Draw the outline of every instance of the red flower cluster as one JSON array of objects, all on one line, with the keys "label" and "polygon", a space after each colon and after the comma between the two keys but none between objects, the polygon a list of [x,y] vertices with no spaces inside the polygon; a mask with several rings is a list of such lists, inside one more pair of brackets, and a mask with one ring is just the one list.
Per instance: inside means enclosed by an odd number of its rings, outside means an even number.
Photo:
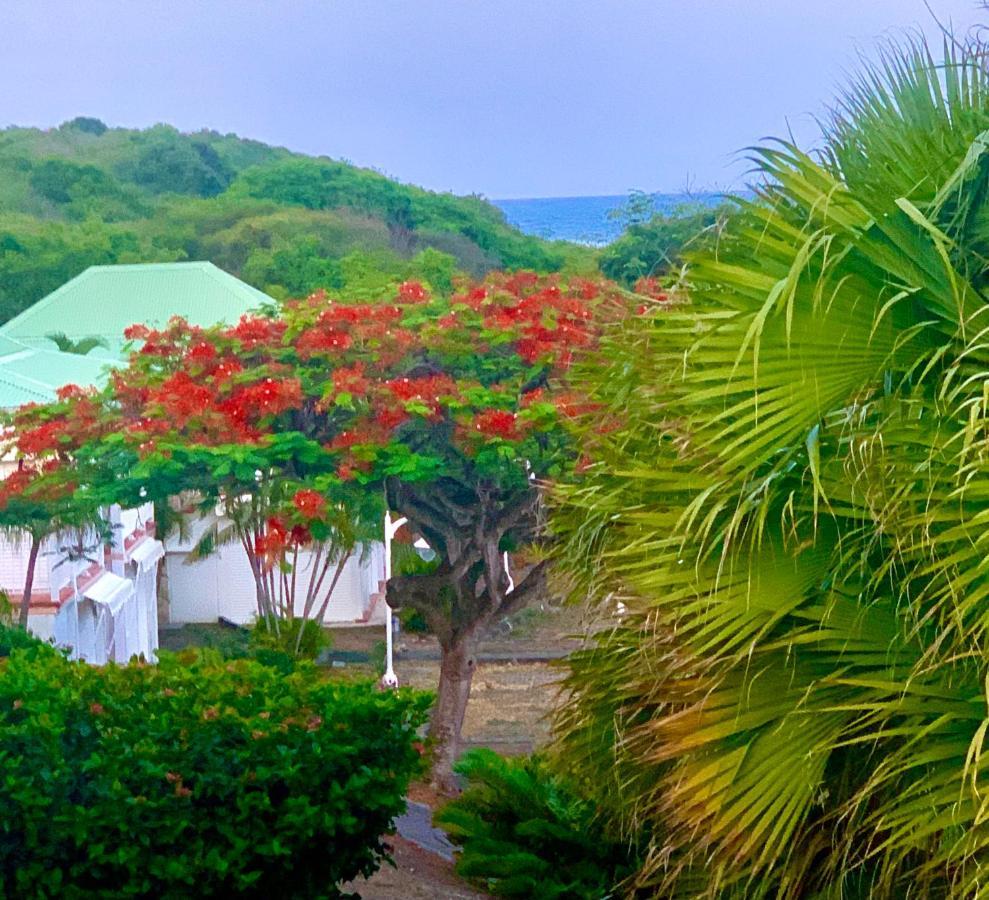
[{"label": "red flower cluster", "polygon": [[474,418],[474,429],[483,436],[500,438],[506,440],[516,440],[519,436],[518,419],[517,414],[503,410],[489,409],[481,412]]},{"label": "red flower cluster", "polygon": [[287,327],[284,320],[260,316],[244,315],[236,326],[226,332],[227,336],[238,341],[243,349],[248,350],[261,346],[268,346],[280,343]]},{"label": "red flower cluster", "polygon": [[[635,283],[633,289],[635,293],[645,296],[660,303],[668,303],[671,299],[671,295],[661,279],[654,277],[648,277],[644,276],[639,278]],[[640,312],[644,312],[648,307],[644,305],[639,307]]]},{"label": "red flower cluster", "polygon": [[255,383],[238,387],[221,406],[236,422],[244,423],[250,420],[277,415],[300,406],[303,398],[301,383],[297,378],[277,379],[266,377]]},{"label": "red flower cluster", "polygon": [[421,401],[431,406],[437,406],[442,398],[455,396],[457,392],[457,385],[453,378],[444,374],[435,374],[426,376],[394,378],[385,382],[385,386],[392,395],[399,400],[405,402],[416,400]]},{"label": "red flower cluster", "polygon": [[32,483],[36,475],[36,470],[25,466],[13,472],[0,482],[0,509],[5,509],[11,497],[21,495]]},{"label": "red flower cluster", "polygon": [[413,281],[407,281],[400,285],[398,291],[398,301],[404,303],[418,303],[428,301],[429,295],[421,283]]},{"label": "red flower cluster", "polygon": [[194,362],[205,363],[210,362],[216,358],[217,354],[216,348],[211,344],[205,341],[199,341],[191,346],[186,356],[187,359]]},{"label": "red flower cluster", "polygon": [[212,406],[215,400],[215,392],[194,380],[186,371],[178,371],[165,380],[159,388],[149,391],[147,398],[147,403],[160,405],[169,420],[175,427],[183,427],[191,417],[201,414]]},{"label": "red flower cluster", "polygon": [[303,519],[310,520],[322,518],[326,510],[326,500],[319,492],[309,489],[303,489],[296,492],[292,501],[295,508]]},{"label": "red flower cluster", "polygon": [[263,532],[256,537],[254,547],[255,554],[267,569],[271,569],[283,559],[286,553],[308,543],[313,539],[307,527],[301,525],[289,526],[283,517],[273,516],[267,519]]},{"label": "red flower cluster", "polygon": [[22,431],[17,435],[16,442],[18,451],[25,456],[30,457],[40,456],[56,451],[68,438],[68,423],[64,420],[53,420],[39,425],[31,429]]},{"label": "red flower cluster", "polygon": [[301,359],[306,360],[319,353],[333,353],[348,349],[352,342],[350,335],[343,331],[320,326],[304,330],[296,340],[296,348]]},{"label": "red flower cluster", "polygon": [[343,393],[359,396],[366,394],[370,386],[370,380],[365,374],[365,364],[359,361],[351,366],[345,366],[336,370],[332,374],[333,391],[332,396],[336,396]]}]

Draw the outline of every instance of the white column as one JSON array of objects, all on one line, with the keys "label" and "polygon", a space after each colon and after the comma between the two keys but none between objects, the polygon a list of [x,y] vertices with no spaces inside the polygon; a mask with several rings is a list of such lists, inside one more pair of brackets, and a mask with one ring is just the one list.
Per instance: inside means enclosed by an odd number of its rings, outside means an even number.
[{"label": "white column", "polygon": [[[390,512],[386,510],[384,524],[384,578],[387,592],[387,584],[392,574],[392,541],[399,528],[406,523],[407,519],[403,517],[393,521]],[[381,680],[383,686],[393,688],[398,687],[398,680],[393,667],[393,612],[386,602],[385,608],[386,614],[386,670]]]}]

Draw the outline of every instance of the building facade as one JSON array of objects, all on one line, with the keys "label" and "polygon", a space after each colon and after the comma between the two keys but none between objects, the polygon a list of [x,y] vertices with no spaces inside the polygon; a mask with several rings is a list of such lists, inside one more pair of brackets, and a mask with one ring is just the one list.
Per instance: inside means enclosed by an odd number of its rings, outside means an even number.
[{"label": "building facade", "polygon": [[[209,558],[190,562],[189,555],[204,526],[195,516],[188,520],[188,537],[154,534],[149,510],[115,511],[111,514],[120,545],[97,563],[59,558],[67,539],[52,539],[44,549],[32,601],[31,629],[75,649],[80,657],[96,662],[136,655],[151,659],[157,646],[157,625],[228,621],[247,625],[257,611],[255,584],[245,551],[239,545],[221,546]],[[93,266],[0,327],[0,408],[51,400],[62,384],[102,385],[113,365],[123,363],[128,347],[122,331],[135,322],[159,328],[178,315],[197,325],[230,324],[273,299],[207,262]],[[326,623],[379,623],[386,617],[381,587],[384,571],[382,546],[371,545],[348,561],[331,597],[325,617]],[[16,603],[22,589],[30,541],[0,537],[0,585]],[[76,345],[84,341],[94,345],[86,355],[59,350],[65,340]],[[299,566],[302,578],[313,560],[303,553]]]}]

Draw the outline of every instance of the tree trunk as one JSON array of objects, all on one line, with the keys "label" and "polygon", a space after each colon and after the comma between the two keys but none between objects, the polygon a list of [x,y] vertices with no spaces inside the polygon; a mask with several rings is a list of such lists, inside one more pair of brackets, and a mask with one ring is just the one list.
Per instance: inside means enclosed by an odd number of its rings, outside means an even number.
[{"label": "tree trunk", "polygon": [[41,545],[41,539],[32,534],[31,542],[19,615],[19,624],[22,629],[27,630],[31,600],[37,560]]},{"label": "tree trunk", "polygon": [[445,792],[456,792],[458,787],[452,768],[459,754],[461,733],[476,664],[477,640],[477,629],[473,628],[465,632],[454,636],[450,642],[441,645],[441,664],[437,698],[430,723],[429,738],[433,741],[435,754],[432,775],[433,786]]}]

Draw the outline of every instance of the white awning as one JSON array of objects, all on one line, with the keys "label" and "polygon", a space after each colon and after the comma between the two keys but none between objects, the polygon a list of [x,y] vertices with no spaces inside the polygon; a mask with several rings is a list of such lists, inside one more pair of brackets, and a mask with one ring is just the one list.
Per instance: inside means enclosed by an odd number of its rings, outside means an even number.
[{"label": "white awning", "polygon": [[117,615],[134,592],[133,582],[109,572],[104,572],[96,579],[82,592],[84,597],[107,608],[112,615]]},{"label": "white awning", "polygon": [[140,571],[150,571],[165,554],[164,544],[160,541],[152,538],[145,538],[133,547],[129,554],[130,561],[136,563]]}]

